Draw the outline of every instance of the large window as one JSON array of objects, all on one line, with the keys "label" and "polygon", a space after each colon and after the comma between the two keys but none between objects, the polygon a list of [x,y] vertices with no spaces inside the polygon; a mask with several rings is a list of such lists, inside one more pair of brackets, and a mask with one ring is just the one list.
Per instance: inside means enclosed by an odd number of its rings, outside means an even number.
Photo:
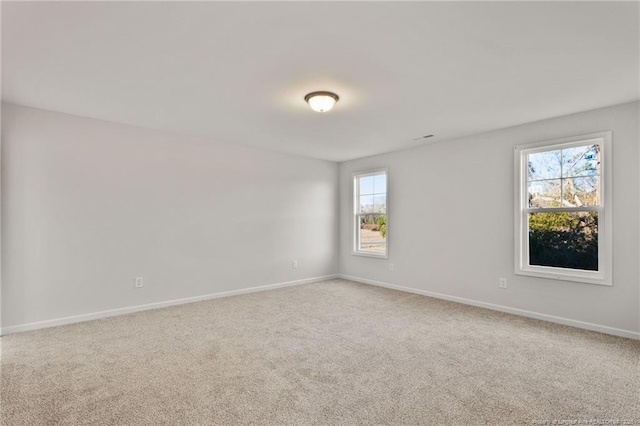
[{"label": "large window", "polygon": [[583,136],[534,144],[515,148],[516,170],[516,212],[515,217],[516,251],[515,273],[519,274],[596,284],[611,285],[611,201],[610,158],[611,132],[605,132]]},{"label": "large window", "polygon": [[354,254],[378,257],[387,257],[388,250],[387,243],[388,239],[387,212],[387,170],[378,170],[371,172],[354,174],[354,225],[355,230],[354,237]]}]

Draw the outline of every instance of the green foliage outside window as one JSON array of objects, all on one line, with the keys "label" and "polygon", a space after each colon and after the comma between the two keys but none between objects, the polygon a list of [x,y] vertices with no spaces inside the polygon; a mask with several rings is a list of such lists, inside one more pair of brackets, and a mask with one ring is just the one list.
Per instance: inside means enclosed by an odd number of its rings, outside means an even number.
[{"label": "green foliage outside window", "polygon": [[529,264],[534,265],[565,268],[598,271],[598,212],[557,212],[555,213],[533,213],[529,215]]},{"label": "green foliage outside window", "polygon": [[386,215],[382,215],[384,216],[379,216],[376,221],[376,223],[378,226],[382,237],[385,238],[386,236]]}]

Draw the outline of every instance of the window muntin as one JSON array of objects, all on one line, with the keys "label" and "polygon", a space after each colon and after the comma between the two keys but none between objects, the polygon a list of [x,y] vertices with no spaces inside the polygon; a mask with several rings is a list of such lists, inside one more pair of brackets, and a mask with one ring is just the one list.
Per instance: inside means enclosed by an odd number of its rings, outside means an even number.
[{"label": "window muntin", "polygon": [[516,274],[528,275],[599,284],[611,285],[611,215],[609,203],[610,186],[605,186],[611,134],[606,132],[592,135],[530,145],[516,148],[516,162],[519,182],[517,186],[516,233]]},{"label": "window muntin", "polygon": [[353,253],[355,254],[378,257],[387,257],[387,171],[382,169],[377,171],[354,174],[354,246]]}]

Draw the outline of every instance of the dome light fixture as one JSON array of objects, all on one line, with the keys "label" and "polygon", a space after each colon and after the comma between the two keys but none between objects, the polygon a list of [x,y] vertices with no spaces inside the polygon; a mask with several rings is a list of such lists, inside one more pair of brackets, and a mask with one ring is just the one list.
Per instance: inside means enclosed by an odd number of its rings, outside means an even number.
[{"label": "dome light fixture", "polygon": [[318,91],[307,94],[304,98],[307,103],[308,103],[312,110],[319,112],[326,112],[331,110],[339,99],[338,95],[334,93],[326,91]]}]

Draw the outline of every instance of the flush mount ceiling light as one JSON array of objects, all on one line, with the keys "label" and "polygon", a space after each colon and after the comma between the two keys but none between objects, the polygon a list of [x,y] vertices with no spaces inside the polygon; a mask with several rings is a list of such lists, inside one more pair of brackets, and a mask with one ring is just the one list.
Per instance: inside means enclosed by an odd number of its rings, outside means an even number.
[{"label": "flush mount ceiling light", "polygon": [[304,98],[311,108],[313,110],[317,112],[326,112],[332,109],[336,103],[339,99],[338,95],[334,93],[326,91],[318,91],[307,94]]}]

